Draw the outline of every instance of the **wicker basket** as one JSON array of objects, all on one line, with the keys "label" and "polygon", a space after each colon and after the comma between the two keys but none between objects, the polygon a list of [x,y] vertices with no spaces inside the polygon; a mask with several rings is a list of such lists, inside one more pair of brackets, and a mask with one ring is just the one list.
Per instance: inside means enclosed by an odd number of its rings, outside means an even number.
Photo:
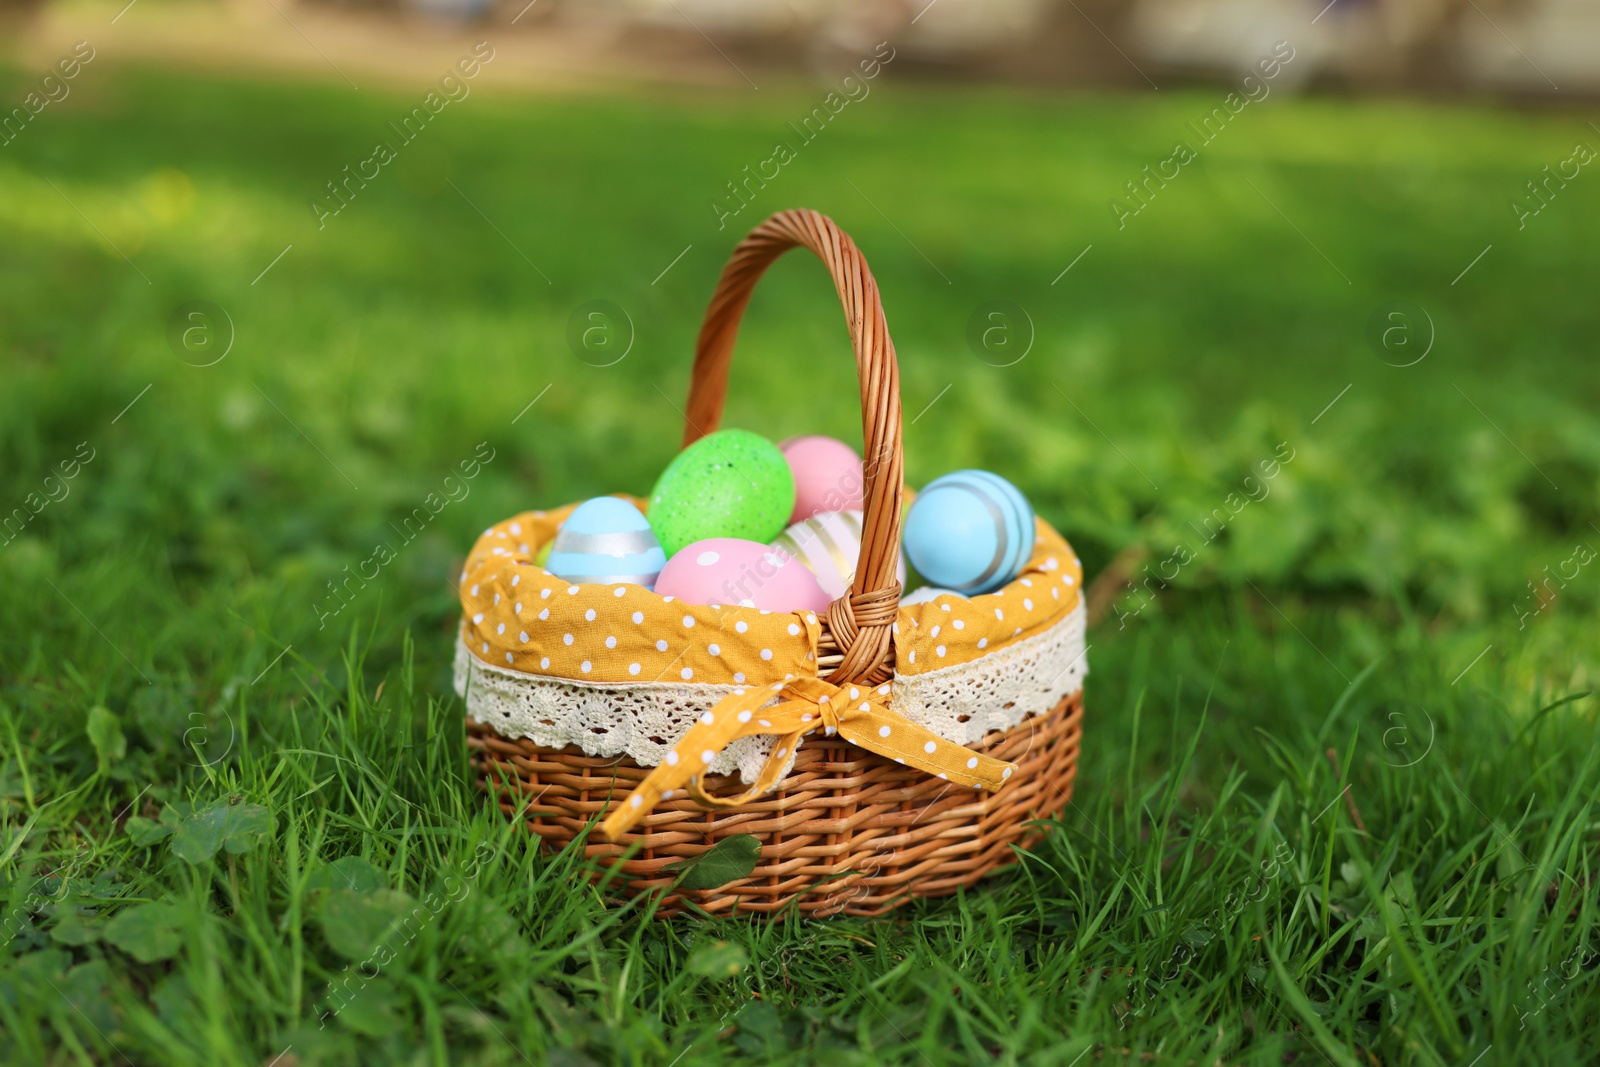
[{"label": "wicker basket", "polygon": [[[969,748],[1016,764],[1016,771],[998,793],[973,792],[833,737],[812,736],[795,752],[793,767],[773,792],[735,808],[705,808],[682,793],[659,803],[643,822],[613,844],[594,834],[585,840],[585,854],[608,867],[633,846],[611,886],[629,894],[669,888],[675,881],[668,865],[700,854],[730,834],[752,834],[762,842],[759,862],[749,877],[712,890],[671,892],[661,904],[668,915],[690,904],[712,913],[773,912],[791,905],[809,914],[880,914],[913,897],[951,894],[1011,859],[1011,847],[1032,840],[1038,819],[1055,814],[1070,798],[1081,738],[1082,692],[1075,680],[1073,691],[1031,707],[1005,706],[1015,725],[987,732]],[[685,446],[716,428],[722,411],[734,340],[754,285],[776,257],[793,247],[807,247],[827,265],[845,311],[861,382],[865,458],[865,522],[854,586],[821,618],[815,668],[827,681],[900,686],[895,667],[895,622],[904,616],[896,574],[902,504],[901,411],[897,365],[874,280],[860,251],[831,220],[811,210],[775,214],[741,242],[721,275],[698,340],[686,416]],[[626,755],[592,756],[576,745],[544,747],[525,736],[511,736],[492,714],[474,716],[470,698],[466,735],[478,781],[508,817],[519,818],[553,848],[567,845],[620,803],[652,769]],[[472,625],[465,621],[457,684],[466,693],[471,670],[482,669]],[[704,788],[713,795],[739,792],[729,776],[707,775]],[[1061,603],[1062,618],[1074,610],[1080,646],[1082,603]],[[516,686],[526,676],[497,666],[502,684]]]}]

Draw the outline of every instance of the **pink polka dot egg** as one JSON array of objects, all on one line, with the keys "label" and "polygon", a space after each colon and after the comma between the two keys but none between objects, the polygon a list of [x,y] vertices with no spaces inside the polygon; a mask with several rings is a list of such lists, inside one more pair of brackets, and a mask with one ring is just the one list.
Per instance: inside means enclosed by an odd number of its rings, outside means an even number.
[{"label": "pink polka dot egg", "polygon": [[801,611],[825,612],[831,600],[814,575],[795,559],[787,558],[760,542],[731,538],[712,538],[693,542],[674,554],[667,562],[655,583],[655,593],[673,596],[687,603],[707,605],[735,605],[785,613]]}]

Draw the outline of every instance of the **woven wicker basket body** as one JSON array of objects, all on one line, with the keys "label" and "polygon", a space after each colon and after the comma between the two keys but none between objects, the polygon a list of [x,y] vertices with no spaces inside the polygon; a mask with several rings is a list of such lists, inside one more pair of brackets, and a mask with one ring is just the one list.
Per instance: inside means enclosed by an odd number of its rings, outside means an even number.
[{"label": "woven wicker basket body", "polygon": [[[1018,765],[1007,786],[992,794],[961,788],[840,740],[813,735],[799,750],[792,770],[774,792],[736,808],[705,809],[684,795],[662,802],[617,844],[592,834],[585,842],[586,854],[609,867],[637,843],[612,886],[631,895],[672,886],[669,864],[698,855],[728,835],[751,834],[761,841],[761,856],[751,876],[712,890],[674,892],[662,902],[668,915],[690,904],[710,912],[773,912],[791,905],[809,914],[880,914],[913,897],[951,894],[1011,859],[1011,847],[1032,840],[1030,821],[1057,813],[1070,797],[1081,737],[1081,690],[970,747]],[[898,369],[874,280],[860,251],[834,223],[813,211],[787,211],[771,217],[740,243],[720,279],[699,338],[687,411],[686,445],[717,428],[734,341],[753,287],[768,265],[789,248],[806,247],[827,265],[843,305],[860,373],[865,451],[865,520],[855,582],[826,612],[817,656],[820,672],[831,681],[882,684],[894,677],[894,627],[900,592],[896,576],[903,488]],[[553,848],[567,845],[628,795],[650,770],[628,757],[592,757],[575,748],[547,749],[528,739],[507,737],[469,717],[467,742],[481,787]],[[709,777],[706,790],[718,796],[738,792],[737,784]]]},{"label": "woven wicker basket body", "polygon": [[[878,915],[913,897],[949,895],[1010,860],[1010,846],[1032,840],[1029,820],[1056,812],[1070,799],[1081,734],[1081,694],[1074,694],[1045,716],[1031,717],[1009,731],[992,734],[977,749],[1019,764],[1012,783],[995,795],[961,789],[851,745],[814,740],[801,749],[794,768],[773,794],[732,811],[707,811],[687,798],[661,803],[646,821],[642,850],[622,865],[622,887],[630,894],[671,886],[675,876],[663,871],[670,863],[698,855],[724,837],[748,832],[762,839],[761,861],[749,877],[712,890],[669,895],[662,903],[667,912],[677,911],[686,899],[708,912],[772,912],[792,903],[806,913]],[[648,770],[627,759],[589,757],[574,749],[544,750],[524,739],[508,739],[469,719],[468,743],[482,783],[509,818],[526,809],[527,827],[555,847],[564,846],[632,789]],[[621,854],[623,847],[591,836],[585,854],[609,863]]]}]

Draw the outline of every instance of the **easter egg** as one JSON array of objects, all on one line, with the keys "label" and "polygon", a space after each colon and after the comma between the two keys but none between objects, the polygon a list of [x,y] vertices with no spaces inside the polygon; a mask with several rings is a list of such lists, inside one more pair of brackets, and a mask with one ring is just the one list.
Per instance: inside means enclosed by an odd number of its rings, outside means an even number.
[{"label": "easter egg", "polygon": [[659,477],[649,500],[649,522],[668,557],[692,542],[715,537],[747,539],[764,545],[784,529],[794,504],[794,480],[787,463],[775,445],[759,435],[744,430],[722,430],[703,437],[680,452]]},{"label": "easter egg", "polygon": [[851,447],[834,438],[813,435],[792,438],[782,443],[779,447],[791,471],[796,486],[796,500],[788,522],[794,523],[819,513],[862,509],[864,500],[864,480],[862,460]]},{"label": "easter egg", "polygon": [[[858,564],[863,526],[863,513],[858,510],[821,512],[790,526],[772,542],[772,549],[796,559],[811,571],[830,598],[836,599],[849,589]],[[897,558],[897,578],[903,584],[906,577],[904,558]]]},{"label": "easter egg", "polygon": [[534,561],[536,565],[547,569],[548,560],[554,545],[553,540],[542,545],[536,554]]},{"label": "easter egg", "polygon": [[794,558],[786,558],[764,543],[734,538],[711,538],[693,542],[674,554],[662,569],[654,590],[659,594],[673,596],[692,604],[738,605],[785,613],[807,610],[824,613],[831,601],[813,574]]},{"label": "easter egg", "polygon": [[585,502],[574,509],[558,531],[544,566],[549,572],[570,582],[603,584],[630,583],[652,588],[667,558],[644,515],[632,503],[613,497],[598,497]]},{"label": "easter egg", "polygon": [[911,606],[932,601],[941,596],[952,596],[963,600],[968,599],[961,594],[950,590],[929,586],[922,586],[903,597],[900,602],[901,606]]},{"label": "easter egg", "polygon": [[969,595],[991,592],[1010,582],[1027,563],[1034,545],[1034,520],[1031,506],[1019,490],[1000,476],[982,470],[964,470],[942,476],[923,488],[906,515],[904,526],[904,549],[917,571],[933,585]]}]

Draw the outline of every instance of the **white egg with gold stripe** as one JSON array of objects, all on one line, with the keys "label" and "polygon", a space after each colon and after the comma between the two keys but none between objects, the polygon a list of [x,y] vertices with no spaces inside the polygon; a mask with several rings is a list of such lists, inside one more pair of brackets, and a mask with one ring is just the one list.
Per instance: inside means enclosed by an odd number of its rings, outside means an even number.
[{"label": "white egg with gold stripe", "polygon": [[[837,599],[848,590],[853,579],[859,558],[864,515],[858,509],[820,513],[790,525],[770,546],[780,554],[797,559],[813,573],[830,598]],[[906,573],[903,555],[897,555],[897,579],[904,585]]]}]

